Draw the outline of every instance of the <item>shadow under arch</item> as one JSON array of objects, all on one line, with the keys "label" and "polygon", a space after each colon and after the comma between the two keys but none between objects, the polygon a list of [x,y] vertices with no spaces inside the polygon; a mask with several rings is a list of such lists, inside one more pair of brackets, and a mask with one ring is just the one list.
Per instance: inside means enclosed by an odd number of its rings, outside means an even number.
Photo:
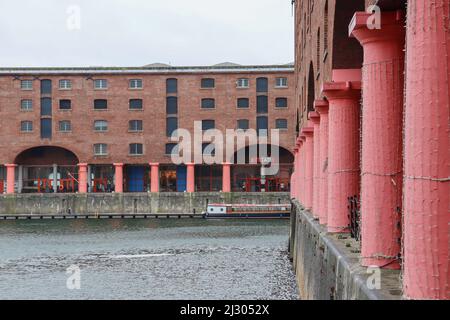
[{"label": "shadow under arch", "polygon": [[17,155],[14,162],[15,164],[20,165],[44,166],[56,164],[57,165],[75,166],[79,163],[79,159],[77,155],[73,152],[65,148],[57,146],[39,146],[37,147],[32,147],[24,150]]}]

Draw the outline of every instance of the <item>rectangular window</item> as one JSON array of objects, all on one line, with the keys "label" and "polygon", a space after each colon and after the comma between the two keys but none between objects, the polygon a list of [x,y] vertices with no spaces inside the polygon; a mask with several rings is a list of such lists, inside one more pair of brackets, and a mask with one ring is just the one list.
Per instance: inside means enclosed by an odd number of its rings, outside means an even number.
[{"label": "rectangular window", "polygon": [[276,129],[286,129],[288,128],[287,119],[276,119]]},{"label": "rectangular window", "polygon": [[59,109],[62,110],[71,110],[71,100],[66,99],[64,100],[60,100],[59,103]]},{"label": "rectangular window", "polygon": [[60,121],[59,124],[59,131],[64,132],[70,132],[71,130],[71,122],[66,120],[64,121]]},{"label": "rectangular window", "polygon": [[138,131],[143,131],[143,121],[141,120],[130,120],[129,123],[129,131],[140,132]]},{"label": "rectangular window", "polygon": [[209,78],[205,78],[201,80],[201,88],[205,89],[206,88],[214,88],[215,86],[215,79]]},{"label": "rectangular window", "polygon": [[276,107],[279,108],[287,108],[287,98],[276,98]]},{"label": "rectangular window", "polygon": [[32,100],[30,99],[23,99],[25,100],[21,100],[21,110],[24,111],[28,111],[32,110]]},{"label": "rectangular window", "polygon": [[167,97],[166,100],[166,112],[168,115],[173,114],[177,114],[178,110],[178,101],[177,97]]},{"label": "rectangular window", "polygon": [[107,109],[107,100],[105,99],[98,99],[94,100],[94,109],[97,110],[103,110]]},{"label": "rectangular window", "polygon": [[99,156],[103,156],[108,154],[107,149],[107,144],[94,144],[94,155]]},{"label": "rectangular window", "polygon": [[107,80],[103,79],[96,79],[98,80],[94,80],[94,89],[107,89],[108,83],[107,85]]},{"label": "rectangular window", "polygon": [[247,98],[238,98],[237,103],[237,107],[240,108],[249,108],[249,99]]},{"label": "rectangular window", "polygon": [[64,79],[59,81],[59,89],[63,90],[67,90],[72,89],[72,82],[73,81]]},{"label": "rectangular window", "polygon": [[242,119],[237,121],[237,129],[240,130],[248,130],[249,128],[249,120],[245,119]]},{"label": "rectangular window", "polygon": [[267,136],[268,124],[268,117],[264,116],[261,116],[257,117],[257,134],[260,136]]},{"label": "rectangular window", "polygon": [[47,95],[52,93],[52,81],[50,80],[41,80],[41,94],[47,94]]},{"label": "rectangular window", "polygon": [[257,81],[257,92],[268,92],[268,79],[266,78],[258,78]]},{"label": "rectangular window", "polygon": [[279,77],[281,78],[276,78],[276,87],[279,88],[283,88],[288,87],[288,82],[287,78],[283,77]]},{"label": "rectangular window", "polygon": [[129,154],[132,155],[142,155],[143,153],[143,144],[135,143],[129,145]]},{"label": "rectangular window", "polygon": [[215,127],[215,121],[213,120],[202,120],[202,130],[205,131],[210,129],[214,129]]},{"label": "rectangular window", "polygon": [[165,154],[168,155],[174,154],[178,154],[178,144],[174,143],[167,143],[165,147]]},{"label": "rectangular window", "polygon": [[249,88],[249,79],[247,78],[242,78],[237,80],[237,88]]},{"label": "rectangular window", "polygon": [[166,93],[168,94],[172,94],[177,93],[177,79],[167,79],[166,82]]},{"label": "rectangular window", "polygon": [[31,80],[21,80],[21,90],[32,90],[33,88],[33,81]]},{"label": "rectangular window", "polygon": [[41,116],[51,116],[52,114],[52,102],[51,98],[41,98]]},{"label": "rectangular window", "polygon": [[132,110],[142,110],[143,108],[143,100],[141,99],[130,99],[129,102],[129,109]]},{"label": "rectangular window", "polygon": [[133,79],[129,81],[129,88],[132,89],[141,89],[143,88],[143,84],[142,79]]},{"label": "rectangular window", "polygon": [[174,131],[178,129],[178,118],[176,117],[168,117],[166,120],[166,135],[167,137],[171,137]]},{"label": "rectangular window", "polygon": [[44,139],[51,139],[52,135],[52,120],[50,119],[41,119],[41,138]]},{"label": "rectangular window", "polygon": [[95,121],[94,122],[94,130],[97,131],[101,132],[109,130],[108,129],[108,122],[105,120],[97,120]]},{"label": "rectangular window", "polygon": [[215,100],[213,99],[208,98],[206,99],[202,99],[201,104],[201,108],[206,109],[211,109],[215,108]]},{"label": "rectangular window", "polygon": [[30,121],[22,121],[21,124],[21,131],[24,132],[29,132],[33,131],[33,123]]},{"label": "rectangular window", "polygon": [[257,113],[268,113],[268,97],[266,96],[257,96]]}]

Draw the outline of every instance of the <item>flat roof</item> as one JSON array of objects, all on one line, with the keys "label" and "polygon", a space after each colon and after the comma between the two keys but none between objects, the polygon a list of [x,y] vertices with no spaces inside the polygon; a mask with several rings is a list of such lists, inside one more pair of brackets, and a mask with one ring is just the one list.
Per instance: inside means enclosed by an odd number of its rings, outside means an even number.
[{"label": "flat roof", "polygon": [[263,73],[286,72],[294,72],[294,66],[290,64],[283,65],[256,65],[246,66],[236,65],[192,66],[155,66],[133,67],[16,67],[8,68],[0,67],[0,75],[7,75],[44,74],[48,75],[57,74],[165,74],[188,73]]}]

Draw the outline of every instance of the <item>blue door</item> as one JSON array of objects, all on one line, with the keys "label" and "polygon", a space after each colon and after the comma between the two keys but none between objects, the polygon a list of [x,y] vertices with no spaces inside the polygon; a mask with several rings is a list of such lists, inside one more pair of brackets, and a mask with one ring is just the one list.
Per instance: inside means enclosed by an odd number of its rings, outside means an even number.
[{"label": "blue door", "polygon": [[186,190],[187,171],[187,167],[185,166],[177,166],[177,170],[176,174],[177,180],[177,191],[180,192],[185,192]]},{"label": "blue door", "polygon": [[128,167],[127,170],[127,177],[128,191],[131,192],[144,192],[144,167]]}]

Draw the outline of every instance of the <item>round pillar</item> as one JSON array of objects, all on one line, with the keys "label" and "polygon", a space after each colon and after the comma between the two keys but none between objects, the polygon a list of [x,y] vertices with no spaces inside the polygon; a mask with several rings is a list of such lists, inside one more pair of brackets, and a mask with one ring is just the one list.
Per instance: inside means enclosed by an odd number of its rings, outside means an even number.
[{"label": "round pillar", "polygon": [[320,167],[319,163],[320,155],[320,117],[319,113],[315,112],[309,112],[309,118],[310,118],[314,128],[313,151],[313,174],[312,185],[313,183],[312,192],[312,213],[315,218],[319,220],[320,195]]},{"label": "round pillar", "polygon": [[5,164],[6,170],[6,193],[9,194],[14,194],[15,192],[15,168],[18,166],[15,164]]},{"label": "round pillar", "polygon": [[450,276],[449,261],[449,198],[450,194],[449,157],[450,144],[449,140],[450,70],[450,38],[449,19],[450,5],[448,0],[427,0],[425,5],[412,1],[408,2],[406,49],[406,75],[404,155],[404,257],[403,267],[404,291],[406,297],[414,299],[449,299],[449,280]]},{"label": "round pillar", "polygon": [[368,13],[357,13],[354,17],[351,32],[363,46],[364,54],[362,90],[363,94],[362,125],[361,178],[361,222],[362,266],[375,266],[392,269],[400,269],[399,261],[401,237],[402,167],[403,159],[402,151],[404,64],[404,55],[405,33],[403,15],[399,12],[383,12],[381,18],[382,24],[380,29],[369,29],[367,25]]},{"label": "round pillar", "polygon": [[312,196],[313,190],[313,165],[314,147],[313,143],[314,133],[314,127],[307,127],[302,129],[302,132],[305,136],[304,158],[305,168],[304,176],[305,186],[305,191],[304,204],[305,208],[311,211],[313,204]]},{"label": "round pillar", "polygon": [[328,182],[328,231],[332,233],[344,233],[349,231],[350,222],[348,208],[348,198],[359,194],[360,168],[359,158],[360,120],[360,100],[361,82],[330,82],[323,85],[323,92],[329,102],[329,141]]},{"label": "round pillar", "polygon": [[83,194],[86,193],[87,193],[88,186],[87,185],[87,168],[88,164],[86,163],[81,163],[77,165],[78,167],[78,192]]},{"label": "round pillar", "polygon": [[153,193],[158,193],[159,191],[159,163],[150,163],[151,172],[150,175],[151,180],[150,191]]},{"label": "round pillar", "polygon": [[193,163],[188,163],[186,164],[187,168],[187,187],[186,191],[190,193],[196,192],[195,191],[195,164]]},{"label": "round pillar", "polygon": [[114,163],[115,171],[115,192],[118,193],[123,193],[123,168],[124,164],[122,163]]},{"label": "round pillar", "polygon": [[318,208],[319,222],[321,224],[327,224],[328,190],[328,110],[329,106],[327,101],[323,100],[317,100],[315,103],[315,107],[316,111],[320,114],[320,127],[319,131],[320,141],[320,148],[318,165],[319,169],[318,168],[320,179],[319,194],[319,210]]},{"label": "round pillar", "polygon": [[231,164],[229,163],[223,163],[222,165],[223,169],[222,186],[222,192],[231,192]]}]

